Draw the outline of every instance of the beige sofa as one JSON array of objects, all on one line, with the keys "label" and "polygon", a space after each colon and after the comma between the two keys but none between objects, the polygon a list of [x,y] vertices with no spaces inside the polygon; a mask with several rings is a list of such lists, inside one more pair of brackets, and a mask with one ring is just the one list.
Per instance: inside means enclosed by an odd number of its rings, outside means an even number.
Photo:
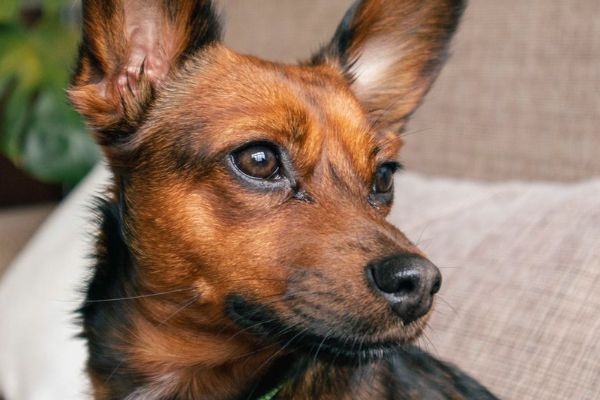
[{"label": "beige sofa", "polygon": [[[460,365],[505,399],[599,399],[600,395],[600,23],[600,3],[596,0],[504,0],[472,0],[457,38],[452,59],[409,128],[402,160],[410,170],[397,178],[396,203],[390,219],[416,241],[442,269],[445,281],[430,328],[419,343],[435,354]],[[0,391],[9,400],[85,398],[86,382],[81,373],[84,353],[82,344],[71,338],[76,329],[69,321],[77,300],[76,290],[86,273],[87,238],[86,205],[105,177],[101,169],[56,212],[0,281]],[[350,0],[224,0],[228,25],[227,41],[238,50],[285,61],[305,57],[330,35]]]}]

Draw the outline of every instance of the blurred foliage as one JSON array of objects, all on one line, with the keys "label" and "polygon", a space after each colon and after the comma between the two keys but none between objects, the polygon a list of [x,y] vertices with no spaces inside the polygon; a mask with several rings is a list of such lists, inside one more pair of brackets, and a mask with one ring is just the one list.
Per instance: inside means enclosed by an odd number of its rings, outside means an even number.
[{"label": "blurred foliage", "polygon": [[3,0],[0,9],[0,151],[17,165],[40,180],[73,185],[83,177],[99,158],[98,150],[88,135],[80,118],[67,101],[66,89],[74,65],[79,35],[76,6],[72,1],[56,0],[46,0],[37,2],[16,0]]}]

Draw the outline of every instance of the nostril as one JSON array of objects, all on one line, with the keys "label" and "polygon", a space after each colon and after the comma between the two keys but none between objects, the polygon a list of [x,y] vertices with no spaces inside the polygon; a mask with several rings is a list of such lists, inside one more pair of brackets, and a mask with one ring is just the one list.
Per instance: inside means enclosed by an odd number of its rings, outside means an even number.
[{"label": "nostril", "polygon": [[386,271],[381,268],[376,268],[378,267],[374,266],[369,269],[371,276],[372,280],[375,285],[381,292],[386,293],[395,293],[397,286],[395,280],[391,279],[390,274]]},{"label": "nostril", "polygon": [[414,292],[418,289],[420,278],[415,275],[409,276],[399,277],[397,284],[397,288],[394,293],[398,295],[408,295]]},{"label": "nostril", "polygon": [[439,292],[441,288],[442,279],[440,274],[439,273],[436,277],[432,286],[430,294],[433,295]]}]

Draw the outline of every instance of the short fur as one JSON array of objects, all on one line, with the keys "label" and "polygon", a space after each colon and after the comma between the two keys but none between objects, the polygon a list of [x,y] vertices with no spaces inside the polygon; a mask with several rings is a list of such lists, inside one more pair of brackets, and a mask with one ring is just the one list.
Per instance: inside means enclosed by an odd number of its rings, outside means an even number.
[{"label": "short fur", "polygon": [[[88,0],[83,3],[84,28],[79,61],[69,92],[72,103],[88,121],[114,175],[113,186],[98,207],[101,219],[94,272],[80,313],[89,350],[88,368],[96,399],[254,399],[274,390],[278,399],[347,399],[494,398],[486,389],[455,368],[437,360],[409,343],[423,330],[430,312],[412,321],[404,320],[368,282],[366,267],[395,254],[424,257],[420,250],[384,218],[391,208],[391,193],[378,194],[374,180],[382,165],[391,165],[402,144],[400,133],[440,71],[464,6],[461,0],[362,0],[350,8],[331,41],[307,62],[299,65],[276,64],[233,52],[222,45],[219,18],[209,0]],[[239,172],[235,156],[252,143],[275,149],[283,175],[280,179],[256,179]]]}]

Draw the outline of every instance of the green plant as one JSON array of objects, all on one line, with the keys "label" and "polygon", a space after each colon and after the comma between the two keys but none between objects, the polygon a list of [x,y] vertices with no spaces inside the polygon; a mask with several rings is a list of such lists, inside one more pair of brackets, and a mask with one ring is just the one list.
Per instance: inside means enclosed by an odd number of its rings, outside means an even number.
[{"label": "green plant", "polygon": [[68,103],[65,90],[72,70],[79,37],[79,28],[75,18],[69,18],[69,13],[76,14],[76,7],[71,1],[57,0],[32,1],[2,0],[0,11],[0,151],[20,167],[41,180],[74,185],[85,175],[98,159],[98,151],[87,133],[81,120]]}]

